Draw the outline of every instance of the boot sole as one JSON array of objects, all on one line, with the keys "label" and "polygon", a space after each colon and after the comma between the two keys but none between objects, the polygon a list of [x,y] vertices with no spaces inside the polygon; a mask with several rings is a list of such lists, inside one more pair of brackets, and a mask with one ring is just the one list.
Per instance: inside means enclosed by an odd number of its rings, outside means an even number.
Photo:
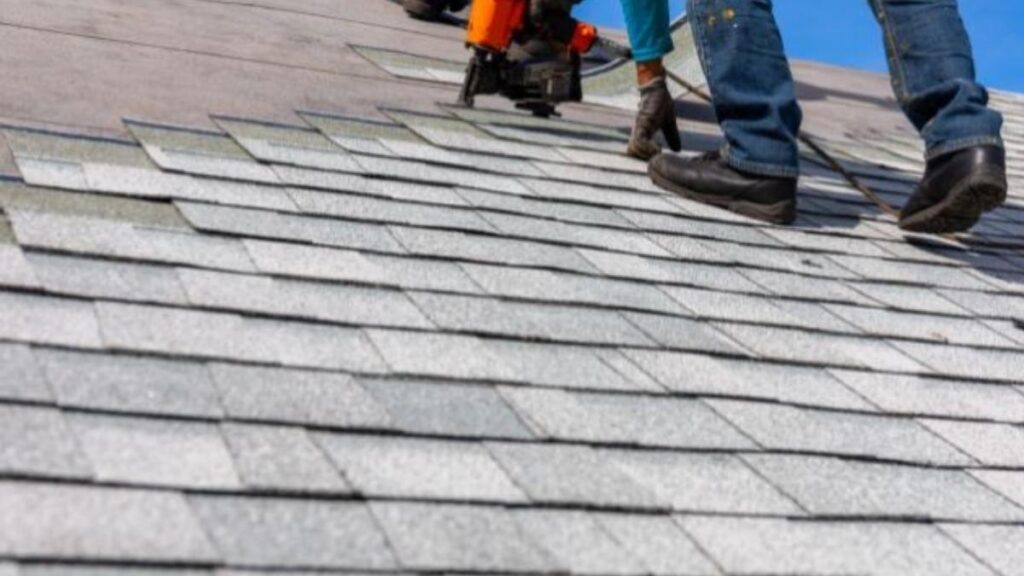
[{"label": "boot sole", "polygon": [[983,214],[1001,206],[1007,198],[1007,182],[1002,172],[986,171],[971,176],[960,183],[939,203],[900,220],[899,227],[905,231],[937,234],[963,232],[970,230],[980,219]]},{"label": "boot sole", "polygon": [[791,224],[796,218],[796,200],[787,200],[771,204],[765,204],[742,200],[738,200],[712,195],[704,194],[679,185],[669,180],[649,166],[648,172],[653,182],[661,188],[693,201],[723,209],[760,221],[773,224],[786,225]]}]

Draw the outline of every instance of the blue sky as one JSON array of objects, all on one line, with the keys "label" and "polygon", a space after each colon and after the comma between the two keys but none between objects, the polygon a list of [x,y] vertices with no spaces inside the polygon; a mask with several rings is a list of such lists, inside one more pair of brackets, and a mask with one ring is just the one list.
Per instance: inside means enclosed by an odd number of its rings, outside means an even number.
[{"label": "blue sky", "polygon": [[[878,29],[865,0],[777,0],[775,11],[784,35],[788,53],[791,57],[828,62],[846,66],[878,71],[886,71],[884,51]],[[1024,90],[1024,0],[960,0],[961,12],[972,36],[980,79],[991,87],[1020,92]],[[578,17],[600,25],[623,27],[623,22],[619,0],[586,0],[575,10]],[[670,0],[674,13],[681,13],[684,5],[683,0]]]}]

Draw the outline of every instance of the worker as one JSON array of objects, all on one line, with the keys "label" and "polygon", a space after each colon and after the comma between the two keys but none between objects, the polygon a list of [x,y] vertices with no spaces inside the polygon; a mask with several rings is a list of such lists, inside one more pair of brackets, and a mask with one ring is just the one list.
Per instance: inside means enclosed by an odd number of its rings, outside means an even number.
[{"label": "worker", "polygon": [[470,0],[401,0],[402,5],[406,12],[412,17],[418,19],[432,21],[436,21],[440,19],[446,11],[455,12],[459,12],[468,5]]},{"label": "worker", "polygon": [[[664,154],[653,157],[648,170],[656,185],[696,201],[723,207],[762,221],[785,224],[795,219],[798,169],[798,137],[802,116],[770,0],[689,0],[689,19],[726,144],[719,150],[691,159]],[[988,93],[976,80],[971,46],[955,0],[868,0],[884,33],[893,90],[903,111],[925,141],[927,163],[924,177],[902,209],[899,226],[908,231],[943,233],[969,230],[987,212],[1004,203],[1007,189],[1001,115],[988,106]],[[668,119],[671,107],[660,58],[671,50],[667,0],[621,0],[636,61],[643,100],[629,151],[640,156],[654,150],[649,138],[659,129],[673,135]]]}]

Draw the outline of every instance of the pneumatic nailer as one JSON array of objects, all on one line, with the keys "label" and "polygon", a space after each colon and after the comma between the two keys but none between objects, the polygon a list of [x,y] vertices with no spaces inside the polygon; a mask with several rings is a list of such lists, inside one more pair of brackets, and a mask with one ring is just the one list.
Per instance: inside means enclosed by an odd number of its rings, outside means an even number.
[{"label": "pneumatic nailer", "polygon": [[582,0],[473,0],[467,29],[466,44],[474,53],[468,67],[460,97],[461,104],[472,107],[476,94],[500,94],[515,102],[518,107],[546,117],[556,113],[556,105],[565,102],[577,102],[582,99],[581,68],[582,57],[600,40],[595,26],[577,21],[571,16],[572,6]]}]

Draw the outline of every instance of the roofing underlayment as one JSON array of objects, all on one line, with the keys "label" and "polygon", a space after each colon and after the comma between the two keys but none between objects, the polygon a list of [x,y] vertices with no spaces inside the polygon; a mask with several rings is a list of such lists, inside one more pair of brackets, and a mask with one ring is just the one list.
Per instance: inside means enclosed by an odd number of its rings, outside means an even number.
[{"label": "roofing underlayment", "polygon": [[[1024,97],[998,92],[992,99],[1007,117],[1012,199],[957,242],[905,234],[834,173],[806,160],[796,227],[767,226],[672,196],[650,185],[643,164],[621,156],[633,116],[627,111],[584,105],[565,107],[566,119],[537,120],[491,98],[472,111],[450,106],[458,90],[443,78],[404,80],[369,62],[349,45],[404,51],[454,63],[465,56],[456,28],[410,21],[391,3],[362,0],[0,1],[0,114],[9,155],[0,159],[0,420],[0,575],[474,574],[644,576],[769,574],[1020,575],[1024,567]],[[796,63],[809,131],[891,204],[902,204],[922,170],[920,147],[878,75]],[[717,146],[721,137],[701,103],[683,100],[686,155]]]}]

